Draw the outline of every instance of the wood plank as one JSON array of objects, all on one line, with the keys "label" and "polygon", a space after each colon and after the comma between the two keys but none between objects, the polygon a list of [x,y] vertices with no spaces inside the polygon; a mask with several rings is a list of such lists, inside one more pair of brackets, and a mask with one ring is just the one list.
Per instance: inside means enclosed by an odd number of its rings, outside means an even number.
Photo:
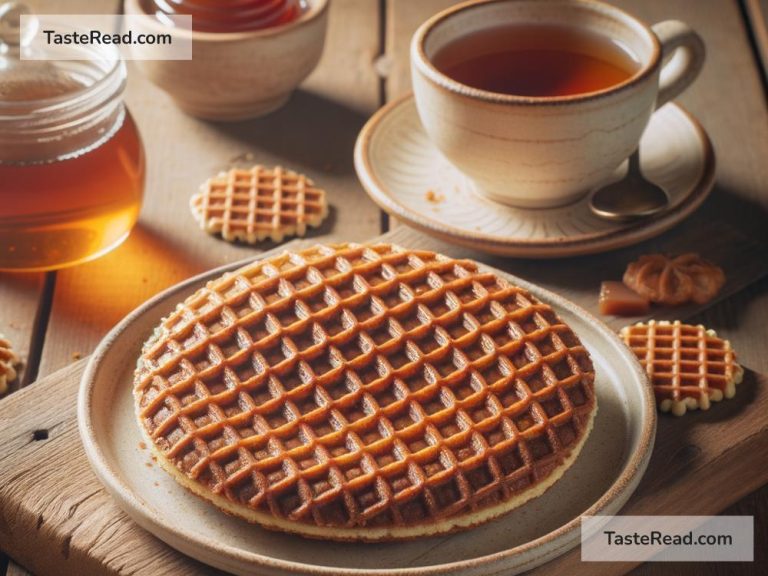
[{"label": "wood plank", "polygon": [[432,15],[444,9],[461,2],[461,0],[420,0],[416,2],[405,0],[387,0],[386,39],[385,43],[386,55],[386,95],[387,101],[391,101],[403,95],[411,90],[410,67],[410,41],[417,28]]},{"label": "wood plank", "polygon": [[[90,471],[76,435],[75,395],[84,364],[80,362],[9,398],[0,421],[0,443],[8,447],[0,457],[0,545],[40,576],[59,573],[118,574],[162,574],[183,571],[190,574],[213,573],[176,553],[135,527],[113,504]],[[763,417],[768,407],[768,377],[749,372],[736,398],[708,412],[693,414],[681,419],[662,416],[650,470],[626,510],[638,514],[681,513],[704,514],[717,513],[768,480],[768,460],[757,456],[768,451],[768,421]],[[402,228],[381,238],[386,241],[440,250],[457,256],[461,251]],[[596,566],[577,563],[577,552],[542,569],[540,573],[590,573]],[[632,565],[605,566],[606,574],[620,574]],[[34,430],[48,430],[48,440],[32,442]],[[740,482],[732,482],[735,473]]]},{"label": "wood plank", "polygon": [[306,90],[367,117],[380,105],[380,78],[374,65],[379,55],[381,41],[379,31],[381,15],[379,9],[379,0],[333,0],[329,14],[329,28],[323,56],[317,68],[304,84]]},{"label": "wood plank", "polygon": [[744,5],[749,19],[749,23],[763,69],[765,76],[768,76],[768,0],[744,0]]},{"label": "wood plank", "polygon": [[378,106],[378,78],[370,65],[378,46],[378,5],[376,0],[340,0],[332,3],[327,50],[319,68],[285,108],[263,119],[231,124],[217,124],[190,118],[175,108],[169,97],[147,81],[131,65],[126,100],[142,134],[149,159],[145,202],[139,224],[124,245],[100,259],[59,273],[40,371],[46,375],[90,352],[99,340],[120,318],[156,292],[198,272],[263,251],[269,244],[254,247],[229,244],[199,231],[188,210],[188,199],[206,178],[232,166],[258,163],[284,165],[307,174],[328,191],[332,212],[322,227],[310,233],[311,238],[361,240],[379,232],[379,211],[361,190],[354,171],[352,153],[355,138],[368,113]]},{"label": "wood plank", "polygon": [[[411,90],[410,67],[410,40],[419,25],[432,15],[452,5],[460,2],[460,0],[421,0],[417,2],[402,0],[386,0],[387,12],[385,36],[385,54],[380,68],[385,78],[385,96],[387,101],[392,101]],[[385,219],[388,230],[393,230],[406,225],[393,216],[387,215]]]},{"label": "wood plank", "polygon": [[[59,373],[73,382],[68,390],[58,387],[57,377],[44,379],[33,386],[11,396],[6,402],[13,415],[0,419],[0,429],[8,442],[0,460],[6,486],[3,490],[0,524],[0,545],[17,561],[39,576],[67,574],[169,574],[182,572],[189,575],[210,573],[201,566],[173,552],[129,521],[96,482],[86,462],[78,436],[75,415],[76,382],[81,374],[85,363],[79,362]],[[4,505],[20,498],[36,500],[35,509],[8,508]],[[34,460],[10,462],[8,456],[19,449]],[[45,407],[28,402],[39,393],[46,393]],[[33,441],[34,430],[47,430],[48,440]],[[43,472],[40,461],[52,465],[47,474]],[[134,554],[139,548],[145,551],[140,559]]]},{"label": "wood plank", "polygon": [[[728,194],[731,189],[736,190],[735,196],[740,197],[745,189],[748,191],[752,189],[753,182],[747,182],[748,186],[745,188],[738,185],[742,183],[735,171],[732,172],[731,178],[727,181],[734,185],[725,188],[725,193],[726,195],[724,204],[728,204],[729,199]],[[742,312],[748,316],[743,320],[748,323],[754,318],[753,311],[754,305],[752,304],[753,300],[747,299],[742,307]],[[724,316],[725,320],[724,321],[729,323],[731,328],[735,333],[739,334],[747,330],[742,331],[741,327],[733,326],[733,320],[728,320],[729,316],[726,315]],[[408,3],[406,4],[419,5],[426,4],[429,0],[422,0],[422,2],[416,3],[414,2]],[[65,352],[60,355],[60,360],[67,360],[69,355]],[[109,294],[106,290],[102,296],[109,297]],[[741,130],[749,127],[745,126],[743,122],[741,125]],[[746,332],[749,334],[758,334],[761,332],[755,332]],[[733,133],[738,133],[738,130],[734,129]],[[752,322],[756,326],[760,326],[756,322]],[[320,87],[316,93],[320,93],[321,88]],[[761,306],[760,309],[765,310],[766,308]],[[737,148],[741,151],[741,147],[732,147]],[[709,122],[709,116],[707,116],[707,122]],[[231,258],[240,257],[236,255]],[[755,350],[757,350],[757,343],[755,346]],[[762,294],[765,294],[765,290],[763,290]],[[164,96],[160,95],[158,96],[161,98]],[[763,328],[766,324],[762,324]],[[707,125],[709,129],[709,124],[707,124]],[[86,302],[85,305],[89,305]],[[725,308],[729,308],[726,305]],[[734,175],[736,177],[734,180]],[[714,18],[714,16],[711,17]],[[313,88],[314,91],[314,85]]]}]

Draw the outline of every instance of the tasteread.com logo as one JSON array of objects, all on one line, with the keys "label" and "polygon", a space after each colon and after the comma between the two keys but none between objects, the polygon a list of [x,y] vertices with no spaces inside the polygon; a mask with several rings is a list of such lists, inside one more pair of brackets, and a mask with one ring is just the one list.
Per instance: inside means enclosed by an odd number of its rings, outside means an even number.
[{"label": "tasteread.com logo", "polygon": [[93,50],[102,51],[106,60],[117,56],[125,60],[192,60],[192,17],[188,15],[178,15],[170,16],[161,21],[149,15],[127,15],[115,14],[93,15],[45,15],[21,15],[21,30],[36,31],[26,39],[26,45],[21,54],[22,60],[78,60],[94,58]]},{"label": "tasteread.com logo", "polygon": [[754,518],[750,516],[584,516],[581,523],[581,557],[583,561],[599,562],[634,561],[642,562],[653,561],[692,561],[696,562],[719,561],[754,561]]},{"label": "tasteread.com logo", "polygon": [[42,31],[48,45],[71,45],[76,44],[90,45],[95,44],[112,45],[170,45],[174,42],[171,34],[156,33],[152,34],[136,33],[132,30],[122,33],[106,33],[100,30],[90,30],[86,32],[59,32],[50,29]]},{"label": "tasteread.com logo", "polygon": [[612,530],[604,530],[603,534],[607,537],[608,546],[656,546],[660,545],[667,546],[693,546],[697,545],[720,546],[733,546],[733,537],[728,534],[705,534],[695,535],[692,531],[685,534],[667,534],[657,530],[653,530],[649,533],[640,533],[636,532],[623,534]]}]

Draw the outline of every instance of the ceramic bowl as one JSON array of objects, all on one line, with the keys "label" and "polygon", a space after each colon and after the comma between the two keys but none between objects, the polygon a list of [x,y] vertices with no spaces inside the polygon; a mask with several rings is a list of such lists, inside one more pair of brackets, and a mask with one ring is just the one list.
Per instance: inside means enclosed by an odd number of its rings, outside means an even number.
[{"label": "ceramic bowl", "polygon": [[[225,33],[192,31],[170,27],[153,18],[144,18],[140,20],[144,33],[170,33],[192,38],[192,60],[136,60],[136,65],[147,78],[170,95],[181,109],[194,116],[207,119],[231,121],[262,116],[277,109],[287,102],[292,92],[315,68],[322,54],[327,26],[328,0],[309,0],[309,8],[295,21],[285,25],[254,31]],[[125,0],[125,12],[128,16],[145,14],[138,0]]]}]

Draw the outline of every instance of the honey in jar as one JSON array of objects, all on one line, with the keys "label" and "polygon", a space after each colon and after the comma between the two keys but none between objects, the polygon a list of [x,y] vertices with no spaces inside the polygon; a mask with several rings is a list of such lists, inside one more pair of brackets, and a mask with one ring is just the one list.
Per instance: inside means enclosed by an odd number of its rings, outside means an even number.
[{"label": "honey in jar", "polygon": [[142,8],[146,13],[155,15],[163,21],[164,16],[192,15],[192,29],[202,32],[238,32],[258,30],[284,25],[297,20],[306,9],[306,0],[142,0]]},{"label": "honey in jar", "polygon": [[144,182],[144,153],[136,126],[122,100],[126,71],[117,53],[106,47],[81,46],[74,48],[82,52],[82,60],[67,61],[41,60],[19,60],[18,55],[24,48],[23,38],[0,37],[0,136],[0,270],[50,270],[90,260],[112,249],[125,239],[136,222],[141,204]]}]

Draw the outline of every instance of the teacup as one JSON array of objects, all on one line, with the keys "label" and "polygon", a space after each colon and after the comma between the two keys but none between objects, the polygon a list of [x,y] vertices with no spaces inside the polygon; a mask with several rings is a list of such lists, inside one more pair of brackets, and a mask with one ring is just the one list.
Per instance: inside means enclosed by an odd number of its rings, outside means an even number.
[{"label": "teacup", "polygon": [[[678,95],[697,77],[706,54],[702,40],[690,27],[679,21],[664,21],[650,27],[618,8],[593,0],[473,0],[448,9],[427,20],[417,31],[411,45],[412,81],[419,116],[430,139],[451,163],[473,180],[480,192],[497,202],[520,207],[543,208],[564,205],[575,201],[614,177],[616,169],[636,148],[654,110]],[[598,91],[564,96],[523,96],[489,91],[458,82],[436,68],[433,58],[441,49],[468,34],[481,33],[497,26],[528,26],[541,24],[576,28],[622,45],[638,63],[638,69],[625,80]]]}]

